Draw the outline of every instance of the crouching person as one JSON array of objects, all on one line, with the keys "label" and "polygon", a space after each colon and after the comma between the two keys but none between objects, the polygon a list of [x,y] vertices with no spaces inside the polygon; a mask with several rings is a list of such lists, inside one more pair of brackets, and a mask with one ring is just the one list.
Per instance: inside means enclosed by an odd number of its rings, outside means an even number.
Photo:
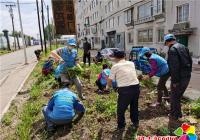
[{"label": "crouching person", "polygon": [[44,115],[47,126],[47,130],[49,131],[53,131],[55,128],[55,126],[62,125],[68,125],[70,128],[72,124],[72,122],[76,123],[83,117],[85,110],[85,109],[82,103],[80,102],[75,94],[67,88],[66,88],[56,91],[52,98],[50,100],[47,106],[44,106],[43,110],[43,115]]},{"label": "crouching person", "polygon": [[[107,82],[108,79],[110,74],[110,69],[108,65],[107,64],[103,64],[102,68],[103,68],[101,72],[98,76],[98,79],[96,80],[96,84],[98,87],[97,93],[99,94],[106,93],[110,93],[110,91],[108,90],[106,90]],[[117,85],[117,84],[115,80],[112,81],[112,86],[114,90],[116,89]]]}]

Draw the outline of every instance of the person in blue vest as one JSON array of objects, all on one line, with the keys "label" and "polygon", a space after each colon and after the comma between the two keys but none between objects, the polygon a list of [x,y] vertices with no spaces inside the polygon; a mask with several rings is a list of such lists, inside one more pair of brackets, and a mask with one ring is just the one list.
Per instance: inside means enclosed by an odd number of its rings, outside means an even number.
[{"label": "person in blue vest", "polygon": [[51,99],[49,101],[47,106],[44,106],[42,111],[47,125],[47,130],[49,131],[53,131],[57,125],[67,125],[71,127],[72,123],[72,122],[76,124],[83,116],[85,111],[85,109],[82,103],[80,102],[75,94],[67,88],[63,88],[55,92]]},{"label": "person in blue vest", "polygon": [[[103,68],[101,72],[98,76],[98,79],[96,80],[96,84],[98,87],[98,92],[97,90],[98,94],[106,93],[109,93],[109,90],[105,90],[107,85],[107,80],[110,74],[110,69],[108,65],[107,64],[103,64],[102,68],[103,66]],[[116,83],[117,82],[113,80],[112,83],[112,87],[115,89],[117,87]]]},{"label": "person in blue vest", "polygon": [[74,83],[78,92],[79,98],[84,99],[85,99],[82,92],[83,91],[82,84],[78,76],[72,77],[70,77],[70,76],[66,70],[68,68],[72,68],[76,66],[80,68],[82,70],[81,66],[77,63],[77,50],[75,49],[76,45],[76,40],[74,39],[68,39],[67,42],[68,46],[61,48],[58,49],[51,52],[51,55],[60,62],[60,63],[56,69],[55,72],[55,77],[56,79],[60,79],[61,82],[64,82],[69,79],[70,83]]},{"label": "person in blue vest", "polygon": [[[145,47],[140,51],[139,57],[146,57],[148,61],[151,66],[151,70],[148,74],[148,75],[143,77],[144,80],[146,80],[154,76],[160,77],[159,81],[157,85],[157,89],[158,93],[157,102],[155,102],[157,103],[150,105],[154,107],[160,105],[161,105],[162,101],[162,97],[163,98],[167,99],[169,96],[168,91],[166,87],[166,83],[170,76],[169,71],[168,65],[166,60],[160,56],[151,52],[149,48]],[[165,97],[163,97],[163,92],[164,94]]]}]

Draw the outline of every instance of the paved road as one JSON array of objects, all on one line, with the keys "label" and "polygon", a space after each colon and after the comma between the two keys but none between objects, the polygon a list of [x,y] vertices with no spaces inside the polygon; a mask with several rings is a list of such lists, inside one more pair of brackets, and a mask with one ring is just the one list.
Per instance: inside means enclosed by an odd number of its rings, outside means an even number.
[{"label": "paved road", "polygon": [[15,97],[17,94],[19,89],[23,84],[30,74],[37,63],[36,56],[35,58],[34,50],[39,48],[39,46],[35,46],[27,48],[27,52],[28,64],[26,65],[24,65],[24,59],[23,50],[19,50],[19,51],[8,54],[1,56],[0,57],[0,68],[1,66],[0,75],[0,118],[0,120],[5,112],[6,112],[9,107],[11,102]]},{"label": "paved road", "polygon": [[[5,80],[5,79],[9,74],[10,72],[20,65],[24,63],[24,54],[23,50],[21,50],[11,53],[0,56],[0,81]],[[34,58],[35,58],[34,50],[38,49],[41,47],[39,46],[32,46],[34,47],[30,47],[26,49],[27,51],[27,55],[28,61]]]}]

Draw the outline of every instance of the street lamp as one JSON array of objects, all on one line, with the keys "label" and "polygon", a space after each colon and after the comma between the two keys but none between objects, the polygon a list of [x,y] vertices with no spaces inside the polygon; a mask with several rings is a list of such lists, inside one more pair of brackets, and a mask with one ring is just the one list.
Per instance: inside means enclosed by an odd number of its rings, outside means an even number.
[{"label": "street lamp", "polygon": [[22,39],[24,50],[25,64],[28,64],[27,59],[26,48],[24,35],[23,30],[22,22],[20,10],[19,0],[17,0],[18,11],[20,24],[21,31]]}]

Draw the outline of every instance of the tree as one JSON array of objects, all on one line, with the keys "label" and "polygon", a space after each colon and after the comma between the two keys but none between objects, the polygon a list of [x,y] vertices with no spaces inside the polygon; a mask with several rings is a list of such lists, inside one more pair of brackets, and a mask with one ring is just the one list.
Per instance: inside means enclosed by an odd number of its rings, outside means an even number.
[{"label": "tree", "polygon": [[[50,24],[46,26],[44,30],[45,30],[45,35],[48,40],[50,39],[51,41],[53,38],[53,28],[54,28],[52,24]],[[49,30],[50,30],[50,31],[49,32]]]}]

